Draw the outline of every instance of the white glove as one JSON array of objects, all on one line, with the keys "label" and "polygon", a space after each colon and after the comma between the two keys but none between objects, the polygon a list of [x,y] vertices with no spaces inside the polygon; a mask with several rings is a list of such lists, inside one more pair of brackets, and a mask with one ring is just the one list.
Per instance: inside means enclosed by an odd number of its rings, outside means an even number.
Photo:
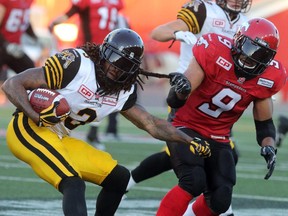
[{"label": "white glove", "polygon": [[175,39],[183,42],[184,42],[189,45],[195,45],[197,40],[196,36],[192,33],[188,31],[176,31],[175,33],[174,31]]},{"label": "white glove", "polygon": [[6,52],[10,55],[16,58],[20,58],[24,56],[24,52],[21,46],[21,45],[14,43],[8,43],[6,46]]}]

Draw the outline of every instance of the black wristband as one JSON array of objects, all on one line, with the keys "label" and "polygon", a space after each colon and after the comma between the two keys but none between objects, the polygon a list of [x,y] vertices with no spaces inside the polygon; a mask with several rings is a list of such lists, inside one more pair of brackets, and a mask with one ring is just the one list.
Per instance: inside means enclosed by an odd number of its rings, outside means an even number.
[{"label": "black wristband", "polygon": [[264,121],[260,121],[254,120],[255,124],[256,132],[256,136],[258,144],[261,146],[262,142],[264,138],[269,137],[273,138],[275,140],[276,135],[276,131],[272,118]]}]

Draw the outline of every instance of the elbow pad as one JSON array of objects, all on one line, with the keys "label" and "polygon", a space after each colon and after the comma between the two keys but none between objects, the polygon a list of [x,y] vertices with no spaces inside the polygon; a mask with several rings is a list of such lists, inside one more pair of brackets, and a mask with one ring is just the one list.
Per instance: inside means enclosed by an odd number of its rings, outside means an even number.
[{"label": "elbow pad", "polygon": [[167,104],[172,108],[179,108],[183,106],[185,104],[186,100],[187,99],[183,100],[179,99],[175,91],[175,87],[172,87],[169,92],[168,96],[166,100]]},{"label": "elbow pad", "polygon": [[275,126],[273,122],[272,118],[264,121],[260,121],[254,120],[256,129],[256,135],[258,144],[261,146],[263,139],[267,137],[271,137],[275,140],[276,135],[276,131]]}]

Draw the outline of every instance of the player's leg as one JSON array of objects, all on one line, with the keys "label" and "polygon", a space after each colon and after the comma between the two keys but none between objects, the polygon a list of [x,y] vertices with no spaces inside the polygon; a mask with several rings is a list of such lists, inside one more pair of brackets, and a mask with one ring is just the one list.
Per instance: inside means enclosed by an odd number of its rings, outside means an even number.
[{"label": "player's leg", "polygon": [[288,118],[282,115],[280,115],[278,119],[277,131],[276,136],[276,146],[279,147],[282,145],[282,142],[285,136],[288,131]]},{"label": "player's leg", "polygon": [[[171,163],[174,171],[178,179],[178,185],[171,189],[165,196],[162,200],[159,208],[157,212],[157,216],[171,215],[172,211],[174,215],[183,215],[187,208],[189,203],[193,198],[198,196],[205,190],[206,184],[206,176],[204,168],[204,159],[197,156],[192,153],[190,149],[189,145],[182,144],[178,143],[167,143],[169,150],[171,154]],[[200,136],[189,129],[180,129],[191,137],[195,136],[199,137]]]},{"label": "player's leg", "polygon": [[[34,62],[26,55],[23,56],[19,58],[15,58],[14,56],[9,55],[6,51],[6,49],[1,49],[0,47],[0,57],[1,55],[0,64],[0,86],[1,86],[3,82],[7,79],[7,75],[8,67],[16,73],[19,73],[24,71],[29,68],[33,68],[34,66]],[[5,95],[0,88],[0,105],[3,104],[5,104],[7,100]]]},{"label": "player's leg", "polygon": [[23,56],[18,58],[11,56],[7,56],[7,61],[6,63],[10,69],[11,69],[17,74],[22,72],[29,68],[31,68],[35,67],[35,65],[31,58],[28,55],[24,54]]},{"label": "player's leg", "polygon": [[21,112],[15,114],[15,116],[10,123],[7,129],[7,143],[9,148],[14,155],[25,163],[29,164],[37,175],[60,191],[63,195],[63,211],[65,215],[71,215],[75,214],[80,215],[87,215],[87,211],[85,199],[85,184],[81,177],[81,176],[67,152],[60,138],[48,128],[43,127],[39,127]]},{"label": "player's leg", "polygon": [[[118,164],[116,160],[114,160],[110,154],[106,152],[97,149],[82,140],[78,140],[75,146],[76,139],[68,137],[65,137],[63,141],[65,146],[68,151],[69,155],[73,160],[84,180],[102,186],[102,190],[100,192],[97,198],[96,207],[96,215],[114,215],[119,205],[123,195],[125,194],[127,185],[130,177],[130,173],[128,169]],[[73,140],[74,144],[71,141]]]},{"label": "player's leg", "polygon": [[108,124],[106,130],[106,136],[107,138],[111,138],[117,140],[121,139],[119,138],[118,129],[118,112],[114,113],[111,113],[108,117]]},{"label": "player's leg", "polygon": [[[138,166],[131,171],[131,176],[127,187],[127,191],[137,183],[141,182],[145,180],[156,176],[164,172],[172,169],[170,159],[170,155],[169,150],[166,145],[163,151],[153,154],[144,159]],[[175,115],[176,109],[171,109],[168,106],[168,110],[169,114],[167,119],[170,123]]]},{"label": "player's leg", "polygon": [[193,212],[197,215],[207,215],[206,210],[210,209],[212,213],[218,215],[226,212],[231,204],[233,187],[236,182],[236,175],[235,164],[231,149],[229,145],[221,144],[210,142],[210,146],[212,154],[211,156],[205,160],[205,165],[207,177],[207,191],[205,191],[204,196],[202,195],[198,197],[193,205]]},{"label": "player's leg", "polygon": [[131,171],[131,175],[128,186],[127,187],[127,191],[133,186],[137,183],[141,182],[147,179],[151,178],[171,169],[172,169],[170,161],[170,158],[167,152],[168,150],[166,151],[162,151],[151,155],[144,159],[136,168]]},{"label": "player's leg", "polygon": [[128,169],[120,165],[116,165],[116,166],[100,185],[103,187],[99,194],[97,198],[96,207],[96,212],[95,216],[110,215],[114,215],[119,205],[124,194],[125,194],[127,185],[130,177],[130,173]]},{"label": "player's leg", "polygon": [[91,125],[90,127],[86,137],[86,141],[96,148],[100,150],[105,150],[106,148],[104,144],[102,143],[101,142],[99,138],[99,125],[102,123],[100,122],[93,122],[89,124]]},{"label": "player's leg", "polygon": [[[232,153],[235,164],[236,165],[238,161],[238,152],[235,148],[235,143],[232,138],[231,140],[230,138],[230,146],[232,150]],[[193,211],[193,206],[195,202],[194,200],[193,202],[191,202],[186,210],[186,211],[183,216],[195,216],[195,213]],[[224,213],[220,214],[220,216],[233,216],[233,214],[232,205],[230,205],[228,210]]]},{"label": "player's leg", "polygon": [[63,211],[65,216],[74,215],[75,215],[75,212],[79,212],[84,215],[87,215],[87,210],[86,206],[85,193],[86,186],[84,181],[79,177],[77,176],[73,176],[75,177],[69,177],[65,178],[60,182],[59,186],[59,190],[63,195],[63,199],[62,203]]},{"label": "player's leg", "polygon": [[[186,212],[182,215],[185,216],[195,216],[195,214],[193,210],[193,206],[195,202],[194,200],[193,202],[191,202],[186,210]],[[219,216],[234,216],[232,208],[232,205],[230,205],[228,209],[225,213],[220,214]]]}]

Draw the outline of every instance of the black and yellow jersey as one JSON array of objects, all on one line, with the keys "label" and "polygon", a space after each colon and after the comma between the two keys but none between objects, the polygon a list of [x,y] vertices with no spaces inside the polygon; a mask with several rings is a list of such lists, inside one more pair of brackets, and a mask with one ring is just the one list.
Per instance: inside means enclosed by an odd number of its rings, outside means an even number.
[{"label": "black and yellow jersey", "polygon": [[54,55],[47,59],[43,68],[45,72],[45,77],[49,88],[55,89],[63,95],[67,100],[71,109],[71,115],[65,120],[64,125],[61,123],[51,127],[60,134],[68,134],[67,129],[71,130],[80,125],[92,122],[99,122],[111,113],[122,111],[128,109],[134,105],[137,99],[136,88],[135,84],[130,90],[125,92],[121,90],[119,94],[102,96],[96,91],[101,88],[97,83],[96,72],[97,74],[96,68],[94,63],[82,49],[67,49]]}]

